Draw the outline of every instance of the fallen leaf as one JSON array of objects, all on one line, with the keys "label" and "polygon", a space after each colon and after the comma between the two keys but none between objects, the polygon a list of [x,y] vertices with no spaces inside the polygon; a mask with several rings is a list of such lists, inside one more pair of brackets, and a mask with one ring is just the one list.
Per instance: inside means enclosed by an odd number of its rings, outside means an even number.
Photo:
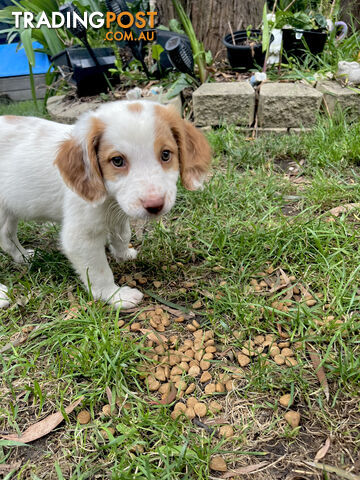
[{"label": "fallen leaf", "polygon": [[349,203],[351,204],[347,204],[343,205],[333,208],[327,212],[326,211],[326,215],[329,215],[337,217],[342,213],[350,212],[350,211],[355,209],[360,208],[360,203]]},{"label": "fallen leaf", "polygon": [[167,397],[159,401],[150,401],[149,403],[152,405],[168,405],[172,403],[176,398],[177,394],[177,390],[175,386],[172,386],[172,387]]},{"label": "fallen leaf", "polygon": [[[62,412],[57,412],[32,425],[20,436],[15,434],[5,435],[1,435],[1,439],[10,440],[18,441],[24,443],[28,443],[38,439],[48,434],[61,423],[64,419]],[[83,396],[76,401],[65,408],[66,414],[69,414],[83,401]]]},{"label": "fallen leaf", "polygon": [[19,469],[21,465],[21,461],[19,461],[17,462],[12,463],[8,464],[0,464],[0,474],[7,474],[13,471],[15,471]]},{"label": "fallen leaf", "polygon": [[327,401],[329,401],[330,397],[329,388],[324,367],[319,365],[321,365],[321,359],[319,354],[318,353],[311,344],[308,344],[308,351],[310,358],[318,379],[324,391]]},{"label": "fallen leaf", "polygon": [[232,470],[223,474],[221,478],[225,479],[233,477],[236,475],[243,475],[256,472],[258,470],[268,465],[268,461],[264,461],[257,464],[245,466],[235,470]]},{"label": "fallen leaf", "polygon": [[12,341],[8,343],[3,347],[0,350],[0,354],[4,353],[7,351],[11,350],[12,348],[20,345],[27,341],[31,334],[33,334],[36,330],[40,328],[40,324],[35,327],[31,329],[33,330],[27,330],[23,328],[22,333],[17,335],[17,337]]},{"label": "fallen leaf", "polygon": [[109,405],[112,405],[112,394],[111,390],[107,385],[106,389],[106,393]]},{"label": "fallen leaf", "polygon": [[315,462],[317,462],[325,457],[330,447],[330,438],[328,437],[325,442],[325,443],[319,450],[316,455],[314,459]]},{"label": "fallen leaf", "polygon": [[330,473],[335,473],[339,478],[343,478],[347,480],[360,480],[360,476],[346,471],[337,467],[333,467],[333,466],[322,463],[313,462],[304,460],[304,463],[310,466],[324,471]]}]

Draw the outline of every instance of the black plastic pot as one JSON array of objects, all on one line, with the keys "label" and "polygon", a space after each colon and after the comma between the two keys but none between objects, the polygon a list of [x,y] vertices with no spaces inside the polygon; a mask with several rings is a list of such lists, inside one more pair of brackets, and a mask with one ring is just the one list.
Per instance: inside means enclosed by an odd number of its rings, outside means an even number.
[{"label": "black plastic pot", "polygon": [[[71,47],[60,52],[51,58],[51,61],[62,70],[64,74],[72,73],[71,81],[75,83],[77,88],[77,93],[78,97],[95,95],[104,92],[108,91],[108,85],[104,77],[103,73],[108,73],[109,68],[114,68],[116,59],[112,48],[105,47],[103,48],[95,48],[94,51],[97,60],[100,65],[100,69],[96,66],[87,49],[80,47]],[[111,74],[108,74],[108,78],[111,78]]]},{"label": "black plastic pot", "polygon": [[[225,36],[223,43],[227,49],[227,56],[230,64],[233,69],[241,69],[246,71],[263,65],[265,58],[265,52],[262,51],[262,32],[259,30],[252,30],[248,33],[245,29],[244,30],[236,31]],[[249,39],[256,41],[255,45],[246,45]]]},{"label": "black plastic pot", "polygon": [[294,57],[303,61],[308,51],[314,55],[320,54],[324,49],[327,39],[327,32],[323,30],[311,30],[289,29],[282,29],[283,37],[283,51],[287,57]]}]

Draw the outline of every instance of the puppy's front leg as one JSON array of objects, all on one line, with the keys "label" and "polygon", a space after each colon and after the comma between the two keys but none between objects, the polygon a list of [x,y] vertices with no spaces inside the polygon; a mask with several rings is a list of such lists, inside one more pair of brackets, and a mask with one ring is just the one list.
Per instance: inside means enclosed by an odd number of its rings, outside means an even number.
[{"label": "puppy's front leg", "polygon": [[122,220],[122,221],[115,225],[115,224],[110,225],[109,244],[110,251],[113,256],[117,262],[136,259],[137,255],[137,251],[133,248],[129,248],[129,244],[131,237],[131,231],[129,222],[128,217]]},{"label": "puppy's front leg", "polygon": [[119,308],[125,309],[134,307],[142,300],[143,294],[138,290],[126,286],[120,288],[115,284],[113,275],[106,258],[105,251],[106,235],[103,231],[99,232],[82,227],[77,224],[75,229],[73,222],[65,222],[62,230],[61,239],[64,252],[67,256],[80,276],[86,287],[90,286],[93,295],[95,299],[101,299],[111,304],[115,304]]}]

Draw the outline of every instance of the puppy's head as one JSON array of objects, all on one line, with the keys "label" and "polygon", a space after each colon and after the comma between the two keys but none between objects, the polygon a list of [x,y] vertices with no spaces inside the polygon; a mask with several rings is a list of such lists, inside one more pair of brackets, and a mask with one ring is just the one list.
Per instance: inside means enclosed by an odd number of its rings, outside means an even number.
[{"label": "puppy's head", "polygon": [[179,174],[184,187],[190,190],[196,190],[202,187],[211,161],[210,148],[203,134],[191,124],[180,117],[173,108],[150,102],[116,102],[103,105],[96,111],[85,115],[75,124],[71,137],[61,144],[55,162],[66,184],[86,201],[98,204],[104,201],[109,196],[115,198],[124,212],[129,216],[135,218],[145,218],[167,213],[173,206],[176,196],[176,184]]}]

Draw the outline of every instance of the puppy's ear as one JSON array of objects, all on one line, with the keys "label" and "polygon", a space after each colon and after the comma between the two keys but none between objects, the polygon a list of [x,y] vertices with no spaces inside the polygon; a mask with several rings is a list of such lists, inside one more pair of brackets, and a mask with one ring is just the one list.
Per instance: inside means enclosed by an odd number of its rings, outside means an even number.
[{"label": "puppy's ear", "polygon": [[189,121],[182,120],[183,124],[183,137],[179,144],[180,156],[180,174],[182,183],[185,188],[189,190],[197,190],[202,188],[211,162],[211,149],[203,133],[192,125]]},{"label": "puppy's ear", "polygon": [[[102,134],[104,130],[104,124],[98,119],[93,117],[88,119],[88,124],[85,135],[81,138],[77,126],[74,127],[74,131],[71,137],[60,145],[56,159],[54,163],[58,167],[61,174],[66,185],[74,191],[86,201],[100,203],[105,199],[106,191],[103,180],[97,155]],[[83,123],[84,119],[79,121]]]}]

